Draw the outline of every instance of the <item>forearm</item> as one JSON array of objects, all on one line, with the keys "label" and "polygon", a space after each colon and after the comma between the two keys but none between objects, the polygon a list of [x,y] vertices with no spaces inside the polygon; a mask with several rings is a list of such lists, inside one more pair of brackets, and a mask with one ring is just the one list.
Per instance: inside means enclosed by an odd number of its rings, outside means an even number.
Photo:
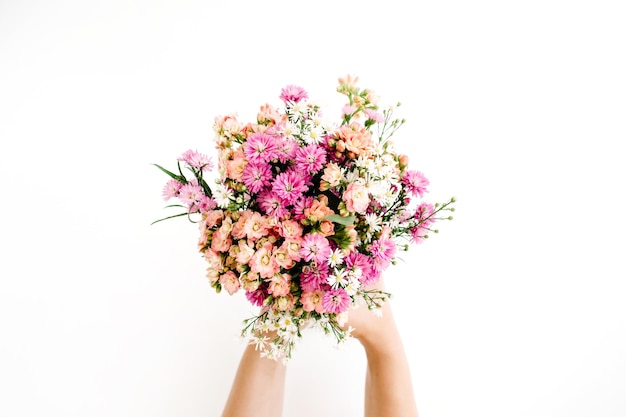
[{"label": "forearm", "polygon": [[408,361],[399,335],[390,334],[388,338],[377,343],[364,344],[367,360],[367,366],[365,388],[365,417],[383,417],[387,416],[402,417],[417,417],[417,411]]},{"label": "forearm", "polygon": [[282,362],[260,357],[259,352],[255,350],[253,345],[248,345],[244,351],[228,398],[221,417],[255,417],[259,416],[280,417],[282,413],[286,372],[286,367]]},{"label": "forearm", "polygon": [[384,306],[382,318],[372,317],[360,326],[365,330],[357,333],[358,338],[365,350],[367,362],[365,389],[365,417],[418,417],[417,409],[415,401],[409,365],[400,334],[398,330],[391,310],[388,306]]}]

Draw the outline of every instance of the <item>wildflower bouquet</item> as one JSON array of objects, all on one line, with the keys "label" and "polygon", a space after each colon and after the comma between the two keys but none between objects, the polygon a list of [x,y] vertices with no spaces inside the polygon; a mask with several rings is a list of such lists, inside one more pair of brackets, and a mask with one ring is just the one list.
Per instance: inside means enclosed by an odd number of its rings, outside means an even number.
[{"label": "wildflower bouquet", "polygon": [[204,175],[214,168],[211,158],[196,151],[188,150],[178,158],[178,170],[174,173],[154,163],[170,177],[162,192],[166,201],[175,198],[181,203],[167,207],[181,207],[183,212],[157,221],[185,215],[199,226],[198,250],[208,263],[207,275],[210,285],[218,292],[224,289],[231,295],[243,291],[251,304],[259,308],[259,314],[244,321],[242,335],[257,346],[263,357],[288,359],[303,328],[310,325],[318,326],[341,342],[350,337],[351,328],[344,328],[351,307],[364,304],[371,310],[378,310],[392,294],[371,288],[386,269],[398,259],[398,253],[427,238],[436,221],[452,218],[454,198],[442,204],[423,201],[429,182],[420,171],[408,168],[408,156],[396,152],[390,138],[406,121],[393,116],[398,105],[380,110],[373,91],[357,87],[358,77],[339,78],[337,90],[347,98],[339,123],[329,122],[318,105],[312,102],[303,88],[291,84],[283,88],[279,97],[285,106],[280,110],[268,104],[261,106],[255,122],[243,123],[233,114],[216,117],[214,124],[218,177],[209,182]]}]

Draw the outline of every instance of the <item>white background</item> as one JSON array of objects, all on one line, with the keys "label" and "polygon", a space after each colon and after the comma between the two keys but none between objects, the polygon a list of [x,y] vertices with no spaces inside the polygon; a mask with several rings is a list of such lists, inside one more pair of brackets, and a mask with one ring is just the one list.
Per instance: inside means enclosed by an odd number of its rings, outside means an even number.
[{"label": "white background", "polygon": [[[1,0],[0,11],[0,414],[4,417],[40,416],[97,417],[219,416],[243,347],[237,336],[241,321],[252,312],[241,297],[214,293],[204,278],[205,263],[196,252],[196,228],[182,219],[148,225],[166,214],[160,192],[167,178],[150,163],[172,166],[177,156],[188,148],[213,153],[213,117],[235,111],[248,121],[264,103],[280,106],[280,88],[298,83],[333,113],[342,102],[335,90],[338,77],[354,73],[386,103],[401,101],[406,123],[395,139],[431,181],[430,201],[442,201],[453,195],[459,199],[454,221],[440,224],[440,233],[417,248],[387,274],[397,319],[409,354],[420,417],[626,416],[626,358],[624,152],[620,147],[626,136],[626,16],[618,1],[440,1],[436,2],[368,1],[33,1]],[[338,351],[330,339],[308,332],[289,366],[285,416],[362,416],[364,357],[357,344]]]}]

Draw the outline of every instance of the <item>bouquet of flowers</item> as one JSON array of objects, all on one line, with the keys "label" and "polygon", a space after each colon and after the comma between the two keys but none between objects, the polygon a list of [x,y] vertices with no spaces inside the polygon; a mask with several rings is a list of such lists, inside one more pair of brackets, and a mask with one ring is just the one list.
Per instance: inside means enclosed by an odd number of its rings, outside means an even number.
[{"label": "bouquet of flowers", "polygon": [[243,291],[251,304],[258,307],[258,314],[244,321],[242,335],[257,346],[263,357],[288,360],[305,326],[319,326],[325,333],[334,335],[340,344],[350,337],[351,328],[344,327],[351,308],[363,304],[376,312],[392,294],[372,288],[386,269],[397,261],[399,252],[409,250],[409,243],[422,243],[437,221],[452,218],[454,197],[442,204],[423,201],[429,182],[419,170],[409,169],[407,156],[396,152],[391,137],[406,121],[393,116],[399,104],[380,109],[373,90],[358,88],[358,77],[347,76],[339,79],[337,91],[347,98],[338,123],[328,122],[319,105],[312,102],[303,88],[291,84],[283,88],[280,97],[285,107],[280,109],[268,104],[261,106],[255,122],[241,123],[235,113],[216,117],[214,124],[218,176],[210,181],[204,176],[215,168],[210,157],[189,149],[179,157],[176,173],[154,164],[170,177],[163,190],[165,201],[175,198],[181,203],[168,206],[181,208],[182,212],[156,221],[185,216],[199,225],[198,249],[208,264],[207,279],[216,292],[226,290],[230,295]]}]

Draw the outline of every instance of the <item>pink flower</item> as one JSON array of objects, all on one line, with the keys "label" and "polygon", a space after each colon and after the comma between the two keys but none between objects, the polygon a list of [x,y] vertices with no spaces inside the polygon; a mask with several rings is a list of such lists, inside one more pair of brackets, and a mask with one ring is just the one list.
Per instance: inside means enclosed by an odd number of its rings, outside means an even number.
[{"label": "pink flower", "polygon": [[378,278],[378,273],[374,271],[373,261],[370,257],[360,252],[351,252],[344,260],[347,270],[358,271],[362,272],[359,279],[362,285],[366,286],[371,284],[375,282]]},{"label": "pink flower", "polygon": [[244,265],[248,263],[254,254],[255,252],[254,248],[250,247],[244,240],[240,240],[237,242],[239,249],[239,251],[236,256],[236,260],[238,264]]},{"label": "pink flower", "polygon": [[301,244],[301,239],[298,238],[294,239],[288,239],[284,241],[281,247],[285,248],[288,254],[293,261],[299,262],[302,258],[300,254]]},{"label": "pink flower", "polygon": [[190,182],[181,187],[178,198],[189,207],[194,206],[192,205],[199,203],[203,199],[204,195],[202,188],[198,185]]},{"label": "pink flower", "polygon": [[272,244],[268,242],[262,246],[259,250],[257,250],[250,260],[249,265],[252,271],[258,273],[261,277],[266,278],[270,278],[278,271],[280,267],[272,255]]},{"label": "pink flower", "polygon": [[325,263],[331,253],[331,249],[327,238],[319,234],[308,234],[302,239],[300,253],[306,261],[313,262],[320,264]]},{"label": "pink flower", "polygon": [[355,111],[356,110],[356,106],[346,104],[342,109],[342,115],[344,116],[348,116],[352,115]]},{"label": "pink flower", "polygon": [[286,247],[283,243],[278,249],[274,250],[273,254],[276,261],[281,268],[286,269],[291,269],[295,264],[294,260],[291,257]]},{"label": "pink flower", "polygon": [[391,261],[395,255],[396,251],[396,246],[395,242],[391,239],[387,238],[381,238],[373,242],[369,245],[369,249],[372,255],[374,262],[374,267],[379,270],[384,270],[390,265]]},{"label": "pink flower", "polygon": [[294,140],[283,137],[276,141],[277,150],[276,152],[277,158],[281,163],[285,163],[290,160],[294,158],[297,148],[297,144]]},{"label": "pink flower", "polygon": [[205,213],[214,209],[217,205],[215,199],[212,198],[205,195],[201,196],[201,200],[197,203],[195,208],[201,212],[201,213]]},{"label": "pink flower", "polygon": [[242,178],[243,183],[246,185],[251,193],[258,193],[263,188],[271,184],[272,177],[272,173],[270,165],[265,163],[258,164],[256,163],[249,163],[244,167]]},{"label": "pink flower", "polygon": [[302,194],[308,190],[305,181],[305,174],[301,172],[291,169],[276,176],[275,180],[272,186],[272,191],[288,205],[293,204],[302,197]]},{"label": "pink flower", "polygon": [[314,174],[322,168],[327,159],[327,153],[322,147],[315,144],[310,144],[301,148],[296,151],[295,158],[296,165],[298,169],[311,174]]},{"label": "pink flower", "polygon": [[346,291],[342,288],[336,288],[325,292],[322,298],[322,303],[324,308],[328,313],[335,314],[341,313],[347,311],[350,305],[350,297]]},{"label": "pink flower", "polygon": [[427,226],[431,225],[434,221],[432,217],[434,210],[434,205],[427,203],[421,203],[417,208],[414,216],[423,226]]},{"label": "pink flower", "polygon": [[244,145],[244,152],[249,163],[261,164],[269,162],[276,157],[276,139],[275,137],[262,132],[257,132],[248,137],[246,142]]},{"label": "pink flower", "polygon": [[270,216],[274,216],[279,218],[283,218],[289,214],[289,210],[285,206],[285,204],[281,198],[279,198],[277,194],[270,189],[266,189],[257,194],[256,200],[259,206],[264,213]]},{"label": "pink flower", "polygon": [[267,221],[262,215],[257,212],[253,212],[247,219],[244,228],[247,238],[254,241],[268,234],[267,225]]},{"label": "pink flower", "polygon": [[234,272],[229,270],[225,273],[221,275],[219,281],[223,288],[231,295],[232,295],[238,291],[240,287],[240,283],[237,277]]},{"label": "pink flower", "polygon": [[290,288],[291,276],[288,274],[275,274],[270,280],[268,292],[276,297],[286,296],[290,292]]},{"label": "pink flower", "polygon": [[313,266],[305,265],[302,269],[300,276],[300,282],[301,288],[305,291],[312,292],[320,289],[323,287],[328,287],[327,283],[327,279],[329,275],[329,267],[327,263],[326,263]]},{"label": "pink flower", "polygon": [[411,228],[409,232],[410,232],[411,238],[411,242],[414,243],[421,244],[428,232],[430,231],[423,225],[418,225],[418,226]]},{"label": "pink flower", "polygon": [[191,167],[199,171],[209,171],[213,168],[213,164],[209,157],[196,151],[190,150],[186,150],[178,159],[178,161],[182,161]]},{"label": "pink flower", "polygon": [[295,301],[293,294],[289,293],[284,296],[277,297],[274,302],[273,306],[276,310],[283,311],[287,311],[292,309],[294,305]]},{"label": "pink flower", "polygon": [[324,307],[322,302],[323,292],[320,290],[309,292],[303,292],[300,299],[304,310],[308,312],[315,311],[320,314],[325,313]]},{"label": "pink flower", "polygon": [[167,201],[172,198],[177,197],[180,190],[183,185],[178,181],[174,179],[170,179],[165,185],[162,192],[162,195],[165,201]]},{"label": "pink flower", "polygon": [[281,222],[279,231],[281,236],[288,239],[298,238],[302,236],[303,229],[300,223],[294,220],[289,219]]},{"label": "pink flower", "polygon": [[253,291],[248,291],[245,293],[246,297],[252,305],[259,306],[259,307],[263,306],[263,302],[268,295],[266,288],[264,286],[260,286],[257,290]]},{"label": "pink flower", "polygon": [[421,172],[413,170],[407,171],[402,179],[402,182],[410,193],[414,196],[419,195],[421,198],[426,191],[427,193],[427,186],[429,185],[429,181]]},{"label": "pink flower", "polygon": [[384,118],[382,114],[379,112],[375,110],[371,109],[366,109],[365,112],[368,118],[376,122],[380,123],[384,122]]},{"label": "pink flower", "polygon": [[306,214],[308,208],[312,203],[314,199],[312,196],[305,196],[295,202],[291,211],[294,219],[299,221],[307,218],[307,212]]},{"label": "pink flower", "polygon": [[364,213],[368,207],[370,202],[369,195],[367,189],[363,185],[356,183],[350,183],[346,188],[343,194],[343,200],[345,201],[347,210],[354,213]]},{"label": "pink flower", "polygon": [[281,90],[280,99],[287,104],[290,102],[296,103],[304,99],[308,98],[307,92],[302,88],[298,86],[294,85],[288,85]]}]

